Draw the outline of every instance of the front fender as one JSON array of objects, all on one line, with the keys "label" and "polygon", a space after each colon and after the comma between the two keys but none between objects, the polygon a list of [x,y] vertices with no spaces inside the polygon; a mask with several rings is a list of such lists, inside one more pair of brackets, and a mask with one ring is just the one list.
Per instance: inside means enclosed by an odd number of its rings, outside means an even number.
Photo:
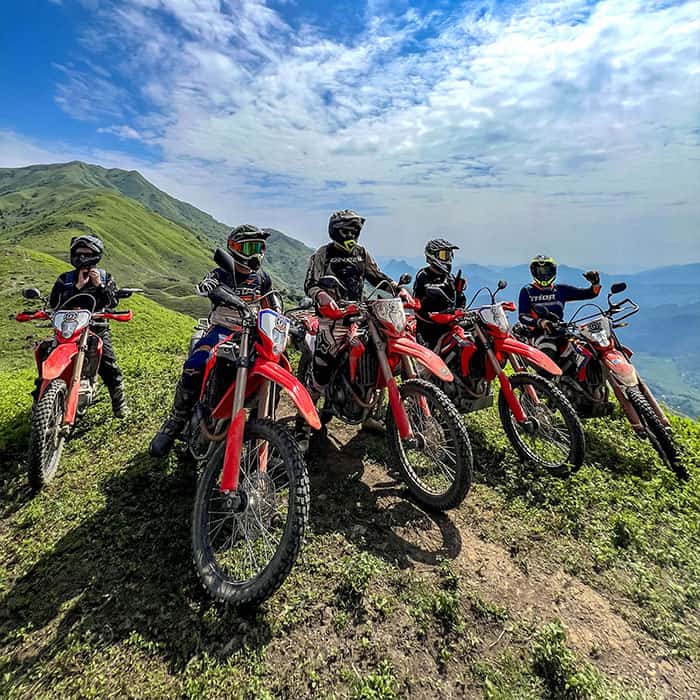
[{"label": "front fender", "polygon": [[302,383],[289,371],[275,362],[258,359],[251,372],[251,376],[261,376],[281,386],[290,396],[300,413],[313,429],[320,430],[321,424],[319,416],[314,404],[308,392]]},{"label": "front fender", "polygon": [[428,369],[437,377],[441,380],[447,382],[452,382],[454,378],[450,370],[441,358],[431,350],[404,336],[405,337],[389,338],[387,349],[390,354],[406,355],[414,358]]},{"label": "front fender", "polygon": [[552,376],[560,376],[562,373],[561,369],[550,357],[540,350],[532,346],[517,340],[511,336],[507,336],[497,341],[497,350],[506,353],[520,356],[526,359],[531,363],[544,370]]},{"label": "front fender", "polygon": [[609,372],[619,384],[627,387],[636,386],[640,380],[635,367],[631,364],[623,353],[617,350],[611,350],[602,354],[602,358]]},{"label": "front fender", "polygon": [[78,352],[78,347],[76,343],[72,342],[66,342],[58,345],[50,354],[47,359],[43,362],[41,371],[42,379],[48,381],[55,379],[61,376],[70,365],[74,357]]}]

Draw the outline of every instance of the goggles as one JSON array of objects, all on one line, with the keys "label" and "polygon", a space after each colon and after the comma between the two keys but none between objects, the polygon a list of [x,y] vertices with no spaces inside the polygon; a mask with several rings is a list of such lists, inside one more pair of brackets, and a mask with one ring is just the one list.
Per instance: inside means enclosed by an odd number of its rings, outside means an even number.
[{"label": "goggles", "polygon": [[253,240],[239,241],[231,240],[227,242],[229,250],[234,251],[245,257],[264,254],[266,250],[266,243],[262,240]]},{"label": "goggles", "polygon": [[436,258],[442,262],[451,262],[454,257],[454,253],[452,249],[442,249],[436,252]]}]

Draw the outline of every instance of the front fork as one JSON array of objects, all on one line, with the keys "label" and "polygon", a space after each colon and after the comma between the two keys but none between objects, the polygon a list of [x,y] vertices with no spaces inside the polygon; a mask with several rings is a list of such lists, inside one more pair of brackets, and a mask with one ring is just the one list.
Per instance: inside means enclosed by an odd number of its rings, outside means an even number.
[{"label": "front fork", "polygon": [[220,488],[223,493],[234,491],[238,488],[240,473],[240,463],[246,419],[245,406],[245,399],[249,369],[248,365],[250,353],[251,326],[247,318],[243,323],[243,329],[240,341],[239,365],[237,370],[230,424],[228,430]]},{"label": "front fork", "polygon": [[81,336],[78,353],[75,360],[72,375],[68,392],[68,399],[66,409],[64,413],[62,425],[64,430],[71,426],[75,421],[79,396],[81,376],[88,343],[89,331],[89,327],[86,326]]},{"label": "front fork", "polygon": [[379,335],[373,322],[370,319],[369,326],[369,331],[375,346],[380,369],[388,390],[389,402],[401,439],[406,440],[412,438],[413,434],[408,417],[402,402],[397,384],[387,358],[386,345]]},{"label": "front fork", "polygon": [[[505,371],[499,362],[494,352],[488,339],[482,329],[477,325],[475,325],[474,332],[486,350],[487,358],[499,380],[501,390],[512,413],[518,423],[523,424],[528,420],[520,403],[514,393],[511,384]],[[535,403],[539,401],[533,387],[528,386],[526,390]],[[508,356],[516,371],[519,369],[519,362],[514,356]]]}]

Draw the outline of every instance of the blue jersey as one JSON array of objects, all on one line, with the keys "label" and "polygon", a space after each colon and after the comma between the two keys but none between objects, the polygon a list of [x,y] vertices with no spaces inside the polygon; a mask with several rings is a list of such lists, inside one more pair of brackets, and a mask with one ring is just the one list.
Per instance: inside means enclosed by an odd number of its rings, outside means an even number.
[{"label": "blue jersey", "polygon": [[527,325],[534,325],[534,321],[539,317],[534,308],[536,306],[543,306],[549,312],[555,315],[562,321],[566,302],[589,300],[597,297],[601,288],[597,285],[586,288],[579,288],[563,284],[559,284],[548,287],[541,287],[531,284],[522,288],[519,297],[519,320]]}]

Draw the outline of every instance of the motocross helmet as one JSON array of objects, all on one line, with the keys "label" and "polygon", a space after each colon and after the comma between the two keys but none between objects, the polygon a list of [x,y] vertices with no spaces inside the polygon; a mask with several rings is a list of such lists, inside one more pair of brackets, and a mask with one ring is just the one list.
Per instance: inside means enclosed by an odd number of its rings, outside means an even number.
[{"label": "motocross helmet", "polygon": [[454,251],[460,248],[444,239],[432,239],[426,243],[425,250],[425,255],[427,263],[435,270],[446,274],[450,274],[454,257]]},{"label": "motocross helmet", "polygon": [[266,241],[269,237],[270,233],[256,226],[249,224],[244,224],[233,229],[229,234],[227,244],[228,249],[232,255],[236,263],[247,271],[259,270],[266,251]]},{"label": "motocross helmet", "polygon": [[543,255],[539,255],[531,260],[530,265],[530,271],[535,285],[539,287],[548,287],[552,286],[556,278],[557,272],[557,263],[553,258]]},{"label": "motocross helmet", "polygon": [[70,261],[74,268],[79,269],[95,267],[101,259],[104,253],[104,245],[100,238],[93,235],[86,234],[71,238],[70,246]]},{"label": "motocross helmet", "polygon": [[365,222],[365,218],[361,216],[356,212],[352,210],[341,210],[333,213],[330,217],[328,227],[329,236],[336,246],[345,252],[351,252],[356,245],[363,226]]}]

